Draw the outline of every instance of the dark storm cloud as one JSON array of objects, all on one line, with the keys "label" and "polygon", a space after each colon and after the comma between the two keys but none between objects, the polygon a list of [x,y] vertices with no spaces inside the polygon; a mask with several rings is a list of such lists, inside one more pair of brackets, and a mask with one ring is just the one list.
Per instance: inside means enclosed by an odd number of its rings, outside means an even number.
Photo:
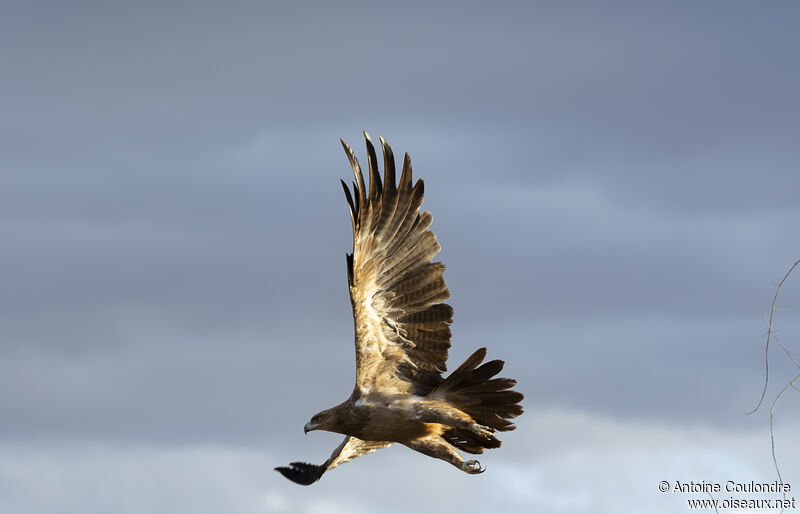
[{"label": "dark storm cloud", "polygon": [[[792,61],[797,39],[790,3],[771,10],[727,1],[721,4],[674,3],[656,8],[547,5],[349,6],[280,7],[267,3],[219,8],[195,4],[121,8],[95,5],[18,5],[2,18],[5,74],[0,145],[3,186],[0,192],[2,379],[3,434],[11,439],[27,435],[158,440],[216,439],[232,443],[297,429],[309,414],[347,395],[353,379],[352,332],[342,258],[350,246],[349,223],[337,179],[350,173],[336,139],[343,136],[363,155],[360,128],[388,138],[398,156],[409,150],[427,191],[425,207],[433,211],[456,313],[453,360],[484,344],[526,385],[530,408],[551,404],[674,422],[716,423],[708,414],[744,410],[759,384],[761,317],[775,280],[796,257],[799,118],[795,98],[800,80]],[[649,405],[641,400],[677,382],[676,394]],[[288,409],[279,425],[269,418],[269,408]]]}]

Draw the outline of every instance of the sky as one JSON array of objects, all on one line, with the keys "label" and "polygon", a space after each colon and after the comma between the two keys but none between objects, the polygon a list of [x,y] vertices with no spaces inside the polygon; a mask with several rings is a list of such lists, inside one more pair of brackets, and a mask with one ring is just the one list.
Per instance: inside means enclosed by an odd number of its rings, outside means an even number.
[{"label": "sky", "polygon": [[[484,511],[574,513],[688,513],[688,500],[709,495],[658,491],[659,482],[773,482],[777,477],[770,448],[770,403],[799,371],[777,346],[770,348],[770,378],[764,405],[752,416],[764,383],[765,318],[778,282],[800,255],[800,149],[800,76],[797,2],[720,2],[230,2],[3,2],[0,18],[0,277],[0,513],[395,513]],[[475,477],[397,445],[337,468],[312,487],[298,487],[272,470],[293,460],[324,462],[341,436],[301,430],[312,414],[346,399],[353,387],[354,363],[344,255],[352,246],[350,220],[338,180],[352,175],[338,138],[346,139],[365,163],[362,129],[389,140],[397,157],[409,151],[425,191],[455,312],[450,369],[484,345],[526,396],[517,430],[503,435],[503,447],[480,456],[487,473]],[[798,391],[789,390],[775,408],[775,450],[783,480],[800,492]],[[789,276],[776,307],[774,329],[787,347],[800,357],[800,276]],[[780,497],[721,492],[719,500]]]}]

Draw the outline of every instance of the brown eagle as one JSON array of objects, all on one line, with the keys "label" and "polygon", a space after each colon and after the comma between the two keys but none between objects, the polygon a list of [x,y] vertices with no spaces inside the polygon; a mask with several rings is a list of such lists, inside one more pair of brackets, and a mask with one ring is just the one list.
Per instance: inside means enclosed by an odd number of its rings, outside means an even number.
[{"label": "brown eagle", "polygon": [[369,135],[364,131],[368,156],[370,181],[368,190],[354,151],[341,139],[354,173],[353,195],[342,180],[351,216],[354,240],[353,253],[346,256],[348,279],[355,329],[356,378],[354,390],[347,400],[336,406],[315,414],[305,426],[303,431],[325,430],[345,435],[345,439],[321,466],[297,461],[275,469],[294,482],[308,486],[317,481],[327,470],[396,442],[429,456],[443,460],[470,474],[482,473],[484,469],[477,460],[464,461],[456,449],[472,454],[478,454],[501,445],[494,431],[512,431],[515,427],[509,420],[523,413],[520,403],[524,395],[510,389],[517,381],[506,378],[493,378],[504,368],[502,359],[481,364],[486,355],[486,348],[478,349],[448,377],[443,377],[450,343],[453,308],[443,302],[450,294],[443,278],[444,264],[431,260],[441,249],[431,227],[432,215],[428,212],[418,213],[423,200],[423,182],[420,178],[412,185],[411,157],[406,153],[400,180],[396,186],[394,157],[390,145],[381,137],[384,165],[383,185],[379,176],[377,155]]}]

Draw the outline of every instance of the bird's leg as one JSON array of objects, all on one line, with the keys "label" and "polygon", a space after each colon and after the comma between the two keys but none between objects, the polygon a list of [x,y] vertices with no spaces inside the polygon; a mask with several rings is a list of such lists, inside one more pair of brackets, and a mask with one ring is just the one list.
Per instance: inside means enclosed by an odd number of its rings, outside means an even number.
[{"label": "bird's leg", "polygon": [[486,469],[481,467],[479,462],[475,460],[465,461],[458,454],[449,443],[438,437],[415,439],[403,444],[414,450],[431,457],[446,461],[454,466],[467,473],[472,474],[477,474],[481,473]]},{"label": "bird's leg", "polygon": [[494,429],[477,423],[467,414],[459,410],[440,402],[432,401],[422,401],[414,404],[411,408],[412,414],[414,418],[426,423],[438,423],[452,427],[467,430],[484,439],[494,439],[493,433]]}]

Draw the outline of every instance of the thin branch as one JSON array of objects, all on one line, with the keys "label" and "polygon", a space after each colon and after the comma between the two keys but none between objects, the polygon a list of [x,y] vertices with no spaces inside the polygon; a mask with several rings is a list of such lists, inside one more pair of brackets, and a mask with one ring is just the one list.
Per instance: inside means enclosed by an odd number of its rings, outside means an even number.
[{"label": "thin branch", "polygon": [[[774,427],[774,414],[776,405],[786,391],[791,387],[797,389],[794,383],[800,379],[800,375],[797,375],[781,390],[772,403],[770,410],[770,425],[771,447],[772,458],[774,463],[779,483],[783,486],[783,481],[777,460],[775,450]],[[783,498],[786,499],[786,492],[783,490]],[[783,507],[780,512],[783,512]]]},{"label": "thin branch", "polygon": [[781,347],[787,355],[793,362],[798,369],[800,369],[800,365],[793,355],[784,344],[778,336],[776,332],[773,332],[775,340],[779,343]]},{"label": "thin branch", "polygon": [[717,508],[717,501],[711,493],[712,492],[706,491],[708,495],[712,500],[712,504],[716,514],[719,514],[719,512]]},{"label": "thin branch", "polygon": [[768,354],[770,339],[773,333],[772,323],[776,304],[779,293],[783,284],[794,269],[800,262],[800,260],[797,260],[786,273],[778,285],[775,292],[771,306],[768,324],[768,330],[765,348],[765,379],[763,389],[759,400],[755,408],[745,413],[746,415],[750,415],[758,410],[762,404],[767,390],[768,384],[769,367]]}]

